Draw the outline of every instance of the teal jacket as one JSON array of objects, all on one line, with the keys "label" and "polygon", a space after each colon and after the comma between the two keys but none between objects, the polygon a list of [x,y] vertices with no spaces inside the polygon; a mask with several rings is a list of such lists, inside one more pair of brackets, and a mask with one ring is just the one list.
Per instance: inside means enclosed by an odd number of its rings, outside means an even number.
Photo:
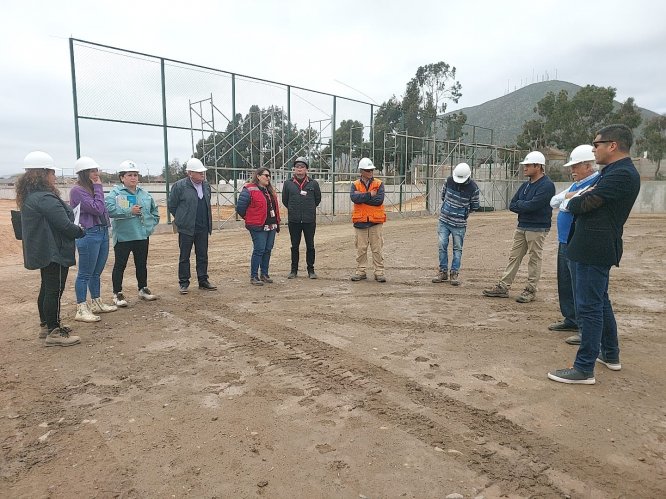
[{"label": "teal jacket", "polygon": [[[113,246],[118,242],[122,242],[140,240],[145,240],[152,234],[160,219],[158,208],[153,198],[150,193],[137,186],[136,194],[132,194],[123,184],[114,186],[111,190],[105,197],[105,204],[111,219]],[[141,215],[136,216],[131,214],[131,206],[126,208],[121,206],[118,201],[119,195],[122,202],[126,196],[136,196],[136,204],[141,205]]]}]

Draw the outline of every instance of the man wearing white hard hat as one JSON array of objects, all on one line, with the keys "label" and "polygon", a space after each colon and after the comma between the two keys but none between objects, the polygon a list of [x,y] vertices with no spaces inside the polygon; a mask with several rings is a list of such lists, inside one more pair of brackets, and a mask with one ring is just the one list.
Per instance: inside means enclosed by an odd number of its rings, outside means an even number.
[{"label": "man wearing white hard hat", "polygon": [[[604,127],[598,131],[592,143],[595,160],[601,169],[598,181],[584,192],[570,199],[568,208],[575,216],[568,243],[567,254],[576,274],[576,310],[581,333],[581,342],[572,367],[554,370],[548,373],[548,378],[557,382],[571,384],[595,384],[595,365],[600,364],[612,371],[621,371],[620,352],[616,320],[608,292],[611,266],[619,266],[623,251],[623,228],[630,214],[640,190],[640,176],[631,159],[630,150],[633,143],[633,135],[630,128],[622,124],[612,124]],[[624,380],[617,380],[621,385]]]},{"label": "man wearing white hard hat", "polygon": [[569,344],[580,344],[579,328],[577,323],[574,297],[575,291],[575,274],[572,270],[572,266],[566,255],[567,244],[573,218],[567,207],[569,199],[579,194],[596,182],[599,176],[591,144],[578,145],[572,150],[569,160],[563,167],[571,167],[571,173],[574,183],[552,198],[550,204],[554,209],[559,208],[557,219],[558,249],[557,268],[558,300],[563,319],[548,326],[550,331],[574,331],[578,333],[564,340]]},{"label": "man wearing white hard hat", "polygon": [[357,252],[356,263],[356,270],[351,280],[356,282],[367,279],[366,270],[368,260],[367,251],[369,245],[371,249],[375,279],[378,282],[382,283],[386,282],[384,271],[383,244],[383,223],[387,220],[384,208],[384,183],[379,179],[374,178],[375,166],[370,158],[362,158],[359,163],[360,178],[352,183],[350,193],[351,200],[353,204],[352,220],[355,233],[355,244]]},{"label": "man wearing white hard hat", "polygon": [[543,245],[546,237],[551,228],[552,208],[549,202],[555,194],[555,185],[545,173],[545,157],[540,151],[534,151],[527,154],[524,161],[520,163],[524,168],[524,175],[529,179],[521,185],[511,200],[509,209],[513,212],[518,214],[518,225],[514,233],[513,242],[509,257],[509,262],[502,277],[494,287],[483,290],[483,296],[509,298],[509,290],[514,280],[524,256],[529,253],[528,268],[528,283],[522,292],[515,300],[520,303],[528,303],[535,299],[541,272]]},{"label": "man wearing white hard hat", "polygon": [[[452,175],[448,177],[443,187],[441,198],[442,202],[439,219],[438,233],[439,241],[439,271],[437,276],[431,280],[434,284],[448,281],[455,286],[460,285],[459,274],[461,263],[463,242],[466,230],[469,213],[479,209],[479,189],[477,185],[471,178],[471,167],[466,163],[460,163],[454,169]],[[448,251],[449,237],[453,240],[453,251],[450,271],[448,275]]]},{"label": "man wearing white hard hat", "polygon": [[169,195],[168,208],[174,218],[173,222],[177,228],[180,252],[178,274],[180,294],[187,294],[191,278],[190,261],[191,250],[194,245],[196,258],[196,271],[200,289],[206,291],[212,291],[218,288],[209,282],[208,269],[208,239],[212,232],[212,225],[211,188],[206,179],[206,168],[198,158],[190,158],[186,164],[186,172],[188,176],[175,182]]}]

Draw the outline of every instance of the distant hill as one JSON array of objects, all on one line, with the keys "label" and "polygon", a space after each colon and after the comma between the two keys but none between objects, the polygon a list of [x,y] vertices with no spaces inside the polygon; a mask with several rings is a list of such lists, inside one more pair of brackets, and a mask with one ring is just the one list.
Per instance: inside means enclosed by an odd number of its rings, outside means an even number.
[{"label": "distant hill", "polygon": [[[464,108],[446,114],[457,113],[461,111],[467,115],[467,123],[493,129],[494,133],[493,142],[497,145],[512,145],[516,143],[517,137],[521,132],[524,121],[539,118],[538,114],[533,111],[539,101],[549,92],[558,93],[562,90],[566,90],[570,98],[578,92],[582,87],[572,83],[556,80],[550,80],[531,84],[508,94],[476,106]],[[490,131],[477,129],[476,142],[490,143]],[[639,107],[644,121],[659,114]],[[466,139],[471,141],[471,127],[465,127]],[[637,137],[642,133],[642,124],[636,132]],[[621,106],[620,102],[615,101],[616,107]]]}]

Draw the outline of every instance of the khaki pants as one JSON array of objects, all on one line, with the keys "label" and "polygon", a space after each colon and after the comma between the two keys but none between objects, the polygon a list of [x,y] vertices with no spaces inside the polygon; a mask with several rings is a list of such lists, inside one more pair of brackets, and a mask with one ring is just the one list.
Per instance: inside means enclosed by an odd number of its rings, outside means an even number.
[{"label": "khaki pants", "polygon": [[500,281],[508,287],[510,287],[514,280],[524,256],[529,252],[528,269],[528,283],[526,288],[535,294],[541,273],[543,245],[548,232],[546,231],[526,231],[521,229],[517,229],[514,233],[513,243],[509,257],[509,262]]},{"label": "khaki pants", "polygon": [[355,228],[355,244],[357,252],[356,262],[357,262],[356,275],[365,275],[368,261],[367,254],[368,244],[371,249],[375,276],[384,276],[383,239],[383,224],[378,224],[364,229]]}]

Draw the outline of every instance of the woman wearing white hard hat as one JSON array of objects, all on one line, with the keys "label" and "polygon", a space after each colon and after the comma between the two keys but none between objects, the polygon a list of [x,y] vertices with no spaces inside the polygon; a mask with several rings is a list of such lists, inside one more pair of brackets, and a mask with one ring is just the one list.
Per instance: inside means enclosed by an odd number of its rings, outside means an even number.
[{"label": "woman wearing white hard hat", "polygon": [[139,298],[148,301],[156,300],[157,296],[152,293],[147,285],[147,262],[150,236],[159,222],[159,213],[157,205],[149,192],[138,186],[139,178],[139,169],[133,161],[127,160],[120,164],[118,176],[121,183],[115,186],[105,197],[105,203],[111,219],[113,236],[112,241],[115,258],[112,276],[114,299],[114,304],[119,307],[127,307],[127,300],[123,291],[123,281],[124,273],[130,254],[133,254]]},{"label": "woman wearing white hard hat", "polygon": [[[85,322],[97,322],[101,318],[96,313],[112,312],[118,310],[116,306],[104,304],[101,299],[101,274],[107,262],[109,250],[109,242],[108,229],[110,224],[107,210],[105,204],[103,188],[99,173],[100,166],[91,158],[85,156],[78,159],[73,167],[78,177],[77,184],[70,190],[70,205],[74,208],[80,210],[79,224],[86,230],[86,235],[76,243],[79,255],[78,272],[75,287],[77,306],[75,320]],[[91,306],[87,302],[88,289],[91,296]]]},{"label": "woman wearing white hard hat", "polygon": [[52,157],[42,151],[33,151],[24,158],[25,174],[20,177],[16,185],[16,200],[21,213],[21,232],[25,268],[32,270],[40,269],[41,284],[37,302],[41,326],[39,338],[45,340],[45,346],[70,346],[80,343],[79,336],[70,336],[71,329],[60,322],[60,299],[66,283],[69,268],[75,264],[75,238],[82,237],[84,233],[83,229],[74,223],[74,215],[71,209],[60,197],[59,192],[55,185],[55,165]]}]

